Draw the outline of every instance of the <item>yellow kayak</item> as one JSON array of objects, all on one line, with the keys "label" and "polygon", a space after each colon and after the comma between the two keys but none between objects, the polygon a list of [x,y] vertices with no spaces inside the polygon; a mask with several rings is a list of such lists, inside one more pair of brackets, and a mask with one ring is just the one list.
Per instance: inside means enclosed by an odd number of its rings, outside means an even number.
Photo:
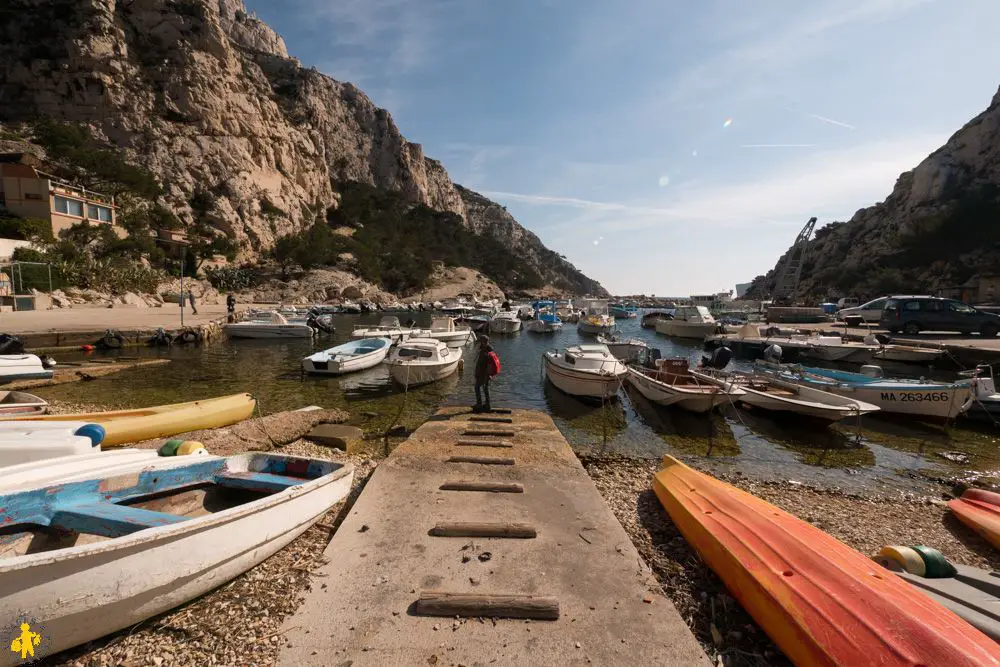
[{"label": "yellow kayak", "polygon": [[14,416],[6,418],[15,420],[92,422],[101,424],[107,433],[101,447],[108,447],[161,437],[167,437],[195,430],[227,426],[249,418],[252,414],[256,404],[255,400],[248,392],[226,396],[182,403],[127,410],[100,412],[20,417]]}]

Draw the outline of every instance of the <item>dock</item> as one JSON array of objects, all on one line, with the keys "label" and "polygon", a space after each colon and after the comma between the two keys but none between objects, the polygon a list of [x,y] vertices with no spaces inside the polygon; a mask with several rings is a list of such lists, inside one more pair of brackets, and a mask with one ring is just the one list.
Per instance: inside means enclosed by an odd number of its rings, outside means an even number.
[{"label": "dock", "polygon": [[285,620],[280,665],[413,665],[610,664],[710,665],[697,640],[668,599],[549,416],[533,410],[496,410],[490,415],[472,415],[469,408],[442,408],[381,463],[325,551],[326,564],[314,573],[313,587],[297,612]]},{"label": "dock", "polygon": [[51,378],[37,379],[15,380],[3,385],[3,389],[12,391],[19,390],[36,389],[79,381],[87,381],[128,370],[163,365],[170,363],[170,359],[141,359],[134,357],[103,360],[94,360],[86,362],[65,362],[55,368]]}]

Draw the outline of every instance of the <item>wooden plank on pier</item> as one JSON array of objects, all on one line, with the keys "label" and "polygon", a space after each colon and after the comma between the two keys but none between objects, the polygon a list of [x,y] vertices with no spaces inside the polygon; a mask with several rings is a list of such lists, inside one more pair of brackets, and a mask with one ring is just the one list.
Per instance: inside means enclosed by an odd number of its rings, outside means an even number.
[{"label": "wooden plank on pier", "polygon": [[503,522],[498,523],[482,522],[439,522],[429,531],[429,535],[440,537],[487,537],[522,539],[531,539],[537,537],[537,531],[533,526],[521,523]]},{"label": "wooden plank on pier", "polygon": [[512,448],[513,444],[507,441],[493,440],[494,441],[484,440],[461,439],[457,441],[457,446],[478,446],[485,447],[508,448]]},{"label": "wooden plank on pier", "polygon": [[508,618],[549,620],[556,620],[560,617],[559,601],[556,597],[506,594],[483,594],[451,593],[439,591],[422,591],[414,609],[416,615]]},{"label": "wooden plank on pier", "polygon": [[507,437],[513,437],[516,433],[512,430],[503,430],[481,429],[467,429],[461,434],[464,436],[484,436]]},{"label": "wooden plank on pier", "polygon": [[446,463],[470,463],[488,465],[515,465],[515,459],[503,457],[475,456],[453,456],[446,459]]},{"label": "wooden plank on pier", "polygon": [[473,416],[469,418],[469,421],[476,422],[499,423],[512,424],[514,420],[510,417],[502,417],[480,416]]},{"label": "wooden plank on pier", "polygon": [[484,482],[460,480],[458,481],[446,482],[439,487],[440,490],[457,491],[472,491],[502,493],[524,493],[523,485],[519,483]]}]

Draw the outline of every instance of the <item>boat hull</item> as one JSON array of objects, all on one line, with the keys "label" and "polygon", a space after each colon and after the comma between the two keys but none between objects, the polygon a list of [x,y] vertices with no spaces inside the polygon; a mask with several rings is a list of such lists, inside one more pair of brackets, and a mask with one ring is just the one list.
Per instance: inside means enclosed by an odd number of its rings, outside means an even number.
[{"label": "boat hull", "polygon": [[315,331],[306,324],[251,324],[239,323],[225,325],[224,329],[230,338],[241,339],[300,339],[314,337]]},{"label": "boat hull", "polygon": [[670,337],[687,338],[702,340],[716,331],[717,323],[686,322],[681,320],[671,320],[661,319],[656,322],[655,328],[656,332]]},{"label": "boat hull", "polygon": [[[131,626],[173,608],[222,585],[261,562],[296,538],[350,492],[354,469],[347,465],[337,474],[330,474],[243,505],[175,524],[142,530],[123,537],[55,551],[19,556],[0,561],[0,599],[4,599],[5,609],[27,618],[46,639],[36,650],[37,659]],[[13,665],[19,662],[19,656],[5,650],[0,665]]]},{"label": "boat hull", "polygon": [[424,333],[423,337],[439,340],[445,343],[451,348],[460,348],[465,346],[475,340],[475,333],[470,329],[463,331],[459,331],[437,332],[430,330]]},{"label": "boat hull", "polygon": [[460,366],[461,358],[441,364],[423,364],[389,363],[391,380],[404,387],[413,387],[431,383],[444,379],[452,375]]},{"label": "boat hull", "polygon": [[920,388],[919,384],[909,388],[905,387],[867,388],[863,386],[845,386],[831,383],[822,385],[822,390],[842,396],[878,406],[885,413],[910,415],[941,420],[953,419],[961,413],[966,402],[972,390],[961,387],[936,387]]},{"label": "boat hull", "polygon": [[544,355],[546,376],[554,386],[565,393],[575,396],[605,400],[616,398],[621,381],[620,377],[612,374],[602,375],[596,373],[570,370],[551,361],[548,355]]},{"label": "boat hull", "polygon": [[872,355],[874,359],[885,361],[891,361],[907,363],[931,363],[943,356],[945,350],[939,350],[928,348],[889,345],[875,351]]},{"label": "boat hull", "polygon": [[826,345],[812,344],[798,351],[800,357],[832,362],[859,363],[863,364],[871,361],[873,357],[873,349],[868,347],[843,345]]},{"label": "boat hull", "polygon": [[590,322],[585,319],[580,319],[577,325],[578,331],[583,334],[595,335],[608,334],[612,333],[614,329],[614,322],[601,324]]},{"label": "boat hull", "polygon": [[998,647],[992,640],[916,589],[826,533],[760,499],[713,478],[693,470],[668,456],[653,482],[653,490],[677,528],[725,584],[732,595],[796,665],[879,665],[884,667],[924,665],[998,665]]},{"label": "boat hull", "polygon": [[511,334],[515,333],[521,329],[521,320],[513,318],[494,318],[489,321],[489,331],[496,334]]},{"label": "boat hull", "polygon": [[305,373],[320,375],[340,375],[364,370],[378,365],[385,360],[390,348],[387,344],[384,348],[365,354],[344,357],[339,355],[323,360],[320,355],[313,355],[302,360],[302,366]]},{"label": "boat hull", "polygon": [[708,392],[685,391],[654,380],[633,369],[629,369],[627,377],[629,381],[643,397],[656,404],[666,406],[675,406],[696,413],[707,413],[717,406],[728,402],[728,397],[723,393],[718,391]]},{"label": "boat hull", "polygon": [[948,507],[958,519],[992,544],[995,548],[1000,549],[1000,494],[978,489],[969,489],[964,492],[962,497],[948,502]]},{"label": "boat hull", "polygon": [[563,326],[562,322],[549,322],[542,320],[533,320],[528,322],[525,326],[526,330],[536,333],[554,333],[562,330]]}]

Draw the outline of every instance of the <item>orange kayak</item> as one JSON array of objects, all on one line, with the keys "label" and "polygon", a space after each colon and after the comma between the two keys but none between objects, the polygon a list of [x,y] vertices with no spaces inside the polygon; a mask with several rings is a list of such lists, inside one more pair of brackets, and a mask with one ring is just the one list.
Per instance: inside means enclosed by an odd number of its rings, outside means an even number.
[{"label": "orange kayak", "polygon": [[958,519],[974,530],[987,540],[995,547],[1000,549],[1000,494],[979,489],[967,489],[960,499],[949,501],[948,506]]},{"label": "orange kayak", "polygon": [[739,602],[796,665],[847,665],[980,667],[986,665],[1000,665],[1000,645],[902,579],[886,571],[870,559],[817,528],[748,493],[688,467],[666,455],[663,469],[654,476],[654,491],[675,524]]}]

